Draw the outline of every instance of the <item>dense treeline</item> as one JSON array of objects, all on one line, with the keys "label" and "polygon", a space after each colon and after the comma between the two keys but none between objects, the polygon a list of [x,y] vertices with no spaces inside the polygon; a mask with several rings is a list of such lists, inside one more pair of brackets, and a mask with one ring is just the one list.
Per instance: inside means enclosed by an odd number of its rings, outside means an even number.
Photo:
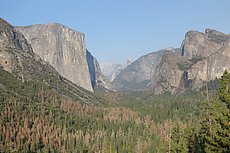
[{"label": "dense treeline", "polygon": [[[110,101],[106,105],[103,103],[87,103],[80,100],[75,100],[61,96],[42,87],[34,92],[28,90],[29,96],[25,98],[15,93],[15,89],[5,91],[0,88],[1,101],[0,106],[0,152],[99,152],[103,153],[112,152],[135,152],[139,153],[144,152],[208,152],[230,152],[230,90],[230,74],[226,71],[220,81],[220,87],[216,95],[209,91],[208,97],[205,90],[197,93],[191,92],[172,96],[167,94],[160,96],[154,96],[150,93],[109,93],[104,96]],[[34,89],[32,85],[29,89]]]},{"label": "dense treeline", "polygon": [[173,128],[172,135],[172,143],[173,145],[171,149],[172,152],[198,152],[204,153],[202,152],[213,153],[230,153],[230,75],[226,70],[220,80],[220,86],[218,92],[218,96],[210,98],[207,91],[207,99],[203,100],[195,117],[192,121],[186,123],[187,127],[185,128],[178,125]]},{"label": "dense treeline", "polygon": [[[30,101],[24,102],[19,100],[5,101],[1,103],[0,134],[0,150],[6,152],[65,152],[139,152],[144,151],[157,152],[165,152],[164,141],[167,137],[167,125],[157,125],[149,116],[141,117],[140,116],[139,112],[126,108],[110,106],[106,107],[91,105],[68,99],[62,99],[58,98],[54,95],[48,94],[42,90],[38,94],[40,101],[38,102]],[[156,136],[158,132],[160,136]]]},{"label": "dense treeline", "polygon": [[132,93],[118,95],[116,96],[121,97],[117,100],[119,101],[118,105],[135,110],[140,112],[142,116],[151,115],[156,122],[163,122],[166,120],[176,120],[187,121],[191,119],[197,110],[201,100],[205,98],[204,93],[194,92],[188,91],[187,93],[175,95],[166,94],[158,96],[153,96],[151,92],[147,93],[136,92]]},{"label": "dense treeline", "polygon": [[213,100],[208,101],[204,104],[203,111],[205,108],[206,112],[206,113],[200,114],[206,118],[202,120],[200,134],[199,132],[198,136],[201,140],[200,141],[200,147],[202,151],[211,152],[230,152],[230,75],[226,70],[221,78],[220,85],[220,87],[218,91],[218,98]]}]

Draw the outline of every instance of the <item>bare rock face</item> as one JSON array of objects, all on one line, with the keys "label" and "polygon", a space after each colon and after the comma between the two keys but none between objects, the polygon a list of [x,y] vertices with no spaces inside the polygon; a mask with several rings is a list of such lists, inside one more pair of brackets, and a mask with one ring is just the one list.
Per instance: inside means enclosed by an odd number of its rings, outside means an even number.
[{"label": "bare rock face", "polygon": [[213,38],[215,34],[213,34],[211,30],[206,30],[207,34],[202,33],[195,31],[190,31],[186,33],[185,38],[182,44],[182,50],[181,55],[189,58],[198,57],[207,57],[211,55],[213,53],[219,50],[222,46],[223,45],[222,42],[216,41]]},{"label": "bare rock face", "polygon": [[208,57],[200,61],[195,65],[191,67],[191,68],[188,72],[189,76],[188,74],[189,79],[194,80],[193,87],[195,89],[202,87],[207,80],[209,81],[217,79],[215,78],[220,78],[225,70],[226,70],[230,71],[230,46],[229,39],[219,51],[214,53]]},{"label": "bare rock face", "polygon": [[84,34],[81,33],[68,28],[60,24],[53,23],[51,24],[45,24],[35,25],[24,27],[16,27],[16,29],[22,33],[31,45],[35,53],[41,57],[44,60],[52,65],[59,73],[61,75],[67,79],[80,86],[90,91],[94,91],[91,83],[90,74],[87,62],[86,53],[86,49],[85,38]]},{"label": "bare rock face", "polygon": [[[32,71],[36,69],[42,62],[39,57],[34,54],[30,45],[28,45],[27,41],[22,34],[17,32],[11,25],[4,20],[0,18],[0,67],[7,71],[17,78],[23,81],[23,82],[26,81],[31,80],[34,78],[34,74],[30,73],[28,73],[28,71]],[[36,62],[32,63],[31,63],[30,59],[36,60],[34,61]],[[37,62],[40,61],[40,63],[38,64],[33,64]],[[45,64],[44,61],[43,64]]]},{"label": "bare rock face", "polygon": [[185,36],[181,49],[181,56],[170,53],[164,54],[160,63],[157,67],[154,77],[155,82],[153,86],[155,94],[160,94],[166,92],[175,93],[182,92],[187,89],[190,88],[195,90],[200,88],[206,84],[204,83],[214,80],[222,75],[225,70],[230,70],[230,36],[217,31],[209,29],[206,29],[204,33],[193,31],[188,32]]},{"label": "bare rock face", "polygon": [[110,83],[102,73],[98,62],[96,58],[92,56],[90,52],[88,50],[86,53],[87,57],[87,59],[90,75],[91,83],[95,91],[96,90],[100,90],[107,91],[111,89],[111,85]]},{"label": "bare rock face", "polygon": [[160,63],[163,53],[168,50],[166,48],[165,50],[161,50],[159,51],[150,53],[141,57],[129,65],[119,73],[113,81],[112,84],[114,89],[117,90],[129,90],[133,91],[138,90],[145,90],[149,89],[149,88],[154,81],[152,80],[154,73],[155,75],[156,66]]},{"label": "bare rock face", "polygon": [[28,44],[24,37],[21,33],[17,33],[15,29],[8,23],[4,20],[0,18],[0,47],[3,48],[13,48],[19,50],[23,50],[25,52],[32,52],[32,49],[30,45],[28,45]]},{"label": "bare rock face", "polygon": [[216,31],[217,30],[206,29],[204,34],[200,32],[194,31],[190,31],[186,33],[184,41],[182,43],[181,48],[177,49],[167,49],[145,55],[135,61],[126,68],[120,72],[112,83],[113,87],[117,90],[146,90],[153,89],[155,94],[161,94],[167,92],[174,94],[179,92],[183,92],[188,89],[197,90],[204,86],[206,82],[212,81],[221,76],[225,70],[230,71],[230,36],[226,34]]},{"label": "bare rock face", "polygon": [[[176,93],[181,83],[181,81],[180,77],[182,76],[183,72],[183,71],[179,69],[179,62],[182,62],[181,56],[176,52],[168,51],[164,53],[161,60],[159,64],[156,68],[155,73],[153,76],[152,83],[152,87],[154,87],[154,91],[156,95],[166,92]],[[183,59],[184,62],[186,60],[184,59]]]},{"label": "bare rock face", "polygon": [[228,41],[229,37],[229,35],[227,35],[221,32],[215,30],[209,29],[205,29],[205,34],[209,39],[210,40],[219,44],[223,44],[222,45],[226,42]]},{"label": "bare rock face", "polygon": [[[62,97],[78,100],[82,102],[90,103],[93,102],[93,103],[98,102],[98,99],[92,95],[92,93],[74,84],[68,80],[62,77],[49,63],[42,60],[39,56],[34,53],[32,48],[27,41],[23,35],[12,26],[4,20],[0,18],[0,70],[4,77],[6,77],[5,79],[1,79],[0,86],[0,90],[3,90],[7,94],[12,92],[14,94],[18,96],[27,97],[32,93],[36,95],[37,94],[37,90],[41,90],[43,87],[51,90],[56,94]],[[16,85],[15,87],[20,87],[21,90],[25,90],[24,86],[32,87],[26,90],[33,90],[28,95],[23,93],[19,93],[14,89],[8,83],[16,79],[21,81],[20,85]]]},{"label": "bare rock face", "polygon": [[27,41],[21,33],[14,29],[14,27],[12,26],[4,20],[0,18],[0,67],[6,71],[10,73],[15,77],[23,82],[32,80],[35,81],[45,81],[45,82],[52,78],[59,80],[60,76],[55,70],[54,68],[44,61],[38,56],[34,53],[31,47],[28,43]]}]

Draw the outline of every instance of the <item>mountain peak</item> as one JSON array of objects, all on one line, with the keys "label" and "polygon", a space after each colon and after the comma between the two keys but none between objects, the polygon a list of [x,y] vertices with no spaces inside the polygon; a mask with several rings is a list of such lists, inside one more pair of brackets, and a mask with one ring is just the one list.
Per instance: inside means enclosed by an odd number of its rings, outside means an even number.
[{"label": "mountain peak", "polygon": [[11,26],[8,22],[1,18],[0,19],[0,37],[1,41],[0,46],[2,48],[12,48],[17,49],[21,51],[28,52],[33,52],[31,47],[32,46],[28,45],[27,41],[22,34],[16,31],[13,26]]},{"label": "mountain peak", "polygon": [[227,41],[229,36],[223,33],[216,30],[210,29],[205,29],[205,33],[209,39],[220,44],[222,44]]},{"label": "mountain peak", "polygon": [[190,31],[185,34],[185,38],[182,43],[181,52],[182,50],[181,55],[189,58],[198,57],[207,57],[221,48],[223,44],[228,38],[228,36],[222,33],[215,30],[207,29],[206,28],[205,33],[204,33],[196,31]]},{"label": "mountain peak", "polygon": [[2,18],[0,18],[0,27],[1,29],[0,30],[2,31],[7,29],[7,27],[12,27],[9,23]]},{"label": "mountain peak", "polygon": [[23,27],[16,27],[16,29],[22,33],[26,38],[33,48],[34,52],[44,60],[54,67],[62,76],[76,84],[90,91],[94,91],[91,83],[89,70],[86,57],[86,46],[85,39],[83,34],[57,23],[51,23],[49,24],[42,24],[34,25]]},{"label": "mountain peak", "polygon": [[62,76],[76,84],[90,91],[93,91],[93,88],[100,84],[97,82],[104,82],[104,84],[101,83],[100,86],[106,86],[105,89],[109,86],[101,73],[99,65],[97,61],[86,49],[85,36],[83,33],[77,31],[58,23],[49,23],[47,24],[40,24],[23,27],[16,27],[20,32],[24,34],[24,35],[32,46],[34,50],[34,52],[38,55],[44,60],[54,67]]},{"label": "mountain peak", "polygon": [[210,29],[206,29],[204,33],[196,31],[191,31],[187,32],[181,48],[182,56],[177,56],[174,54],[167,54],[163,55],[161,63],[157,68],[157,72],[155,76],[156,80],[154,87],[155,94],[159,94],[168,91],[171,93],[181,92],[189,88],[192,89],[198,89],[202,87],[205,82],[213,80],[220,77],[226,69],[228,70],[230,69],[229,54],[229,46],[227,42],[229,41],[229,36],[221,32],[214,30]]}]

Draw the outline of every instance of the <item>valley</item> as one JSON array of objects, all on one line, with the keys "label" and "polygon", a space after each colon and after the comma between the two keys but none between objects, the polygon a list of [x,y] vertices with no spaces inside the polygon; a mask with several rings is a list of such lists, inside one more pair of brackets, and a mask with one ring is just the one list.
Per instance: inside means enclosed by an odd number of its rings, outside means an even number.
[{"label": "valley", "polygon": [[168,48],[147,54],[132,62],[128,62],[124,66],[118,65],[109,65],[109,70],[107,74],[103,74],[103,70],[95,57],[89,52],[85,43],[85,37],[83,33],[76,31],[58,23],[42,24],[27,26],[13,26],[4,19],[0,19],[0,141],[0,152],[52,152],[103,153],[123,153],[188,152],[230,152],[230,93],[229,89],[230,79],[230,35],[206,28],[205,33],[194,31],[187,32],[180,48]]}]

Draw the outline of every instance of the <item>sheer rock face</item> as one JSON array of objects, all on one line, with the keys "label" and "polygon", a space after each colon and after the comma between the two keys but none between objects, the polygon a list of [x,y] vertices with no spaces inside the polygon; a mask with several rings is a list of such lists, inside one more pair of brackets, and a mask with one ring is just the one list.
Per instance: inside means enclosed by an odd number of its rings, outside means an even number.
[{"label": "sheer rock face", "polygon": [[141,57],[129,65],[118,74],[115,79],[112,83],[114,89],[117,90],[129,90],[133,91],[138,90],[144,90],[149,89],[149,88],[154,81],[152,80],[155,73],[156,67],[160,62],[163,54],[167,49],[166,50],[162,50],[155,52],[150,53]]},{"label": "sheer rock face", "polygon": [[192,68],[188,71],[189,77],[188,75],[189,79],[194,80],[193,88],[195,89],[198,88],[202,87],[206,81],[207,80],[209,81],[217,79],[215,78],[220,78],[225,70],[226,70],[230,71],[230,43],[229,39],[227,43],[226,41],[222,48],[208,57],[200,61],[195,65],[191,67]]},{"label": "sheer rock face", "polygon": [[211,55],[213,53],[219,50],[223,45],[224,41],[226,41],[226,39],[222,39],[220,38],[227,36],[219,32],[217,32],[213,30],[207,29],[206,32],[206,34],[195,31],[190,31],[186,33],[185,38],[182,44],[182,50],[181,55],[189,58],[198,57],[207,57]]},{"label": "sheer rock face", "polygon": [[[97,98],[92,95],[92,93],[74,84],[68,80],[64,78],[47,62],[46,62],[33,52],[32,48],[22,34],[18,31],[12,26],[4,20],[0,18],[0,68],[1,72],[6,78],[1,80],[0,85],[0,90],[3,90],[6,94],[11,93],[15,94],[18,97],[27,97],[28,95],[21,93],[17,93],[17,89],[16,92],[9,83],[11,82],[11,79],[15,80],[15,79],[19,80],[23,83],[24,82],[23,86],[19,85],[15,85],[15,87],[21,87],[22,90],[25,90],[24,86],[31,86],[31,93],[28,93],[30,95],[32,93],[36,94],[37,90],[41,90],[42,87],[46,88],[50,90],[56,94],[64,98],[72,99],[87,103],[95,103],[99,102]],[[6,73],[9,71],[10,75]]]},{"label": "sheer rock face", "polygon": [[99,89],[105,91],[107,91],[111,89],[111,87],[110,83],[102,73],[98,62],[96,58],[93,57],[89,51],[87,51],[86,54],[87,56],[87,60],[89,68],[91,83],[94,88],[94,90],[98,90]]},{"label": "sheer rock face", "polygon": [[[181,84],[180,79],[183,73],[183,71],[179,69],[178,63],[182,61],[180,58],[182,57],[177,53],[170,51],[168,51],[163,54],[162,59],[159,64],[158,66],[157,64],[155,75],[154,73],[153,79],[152,86],[154,89],[155,94],[161,94],[165,92],[177,93],[177,89],[180,85]],[[184,58],[183,61],[185,61]]]},{"label": "sheer rock face", "polygon": [[198,89],[202,87],[206,82],[214,80],[222,75],[225,70],[230,70],[230,36],[217,31],[209,29],[206,29],[204,33],[193,31],[188,32],[185,36],[181,49],[181,56],[173,54],[163,54],[162,60],[158,66],[154,77],[155,81],[153,87],[156,94],[160,94],[166,92],[174,93],[181,92],[189,88],[194,89]]},{"label": "sheer rock face", "polygon": [[87,63],[86,52],[85,36],[81,33],[68,28],[60,24],[53,23],[51,24],[45,24],[35,25],[23,27],[16,27],[16,29],[22,33],[31,45],[35,53],[41,57],[44,60],[54,67],[59,73],[61,75],[67,79],[80,86],[90,91],[94,91],[91,82],[89,68]]},{"label": "sheer rock face", "polygon": [[120,72],[112,83],[113,87],[117,90],[136,90],[153,89],[156,94],[161,94],[167,92],[174,94],[179,92],[183,92],[188,89],[197,90],[204,86],[206,82],[212,81],[221,76],[225,70],[230,71],[230,36],[226,34],[216,31],[217,30],[206,29],[204,34],[200,32],[194,31],[190,31],[186,33],[184,41],[182,43],[181,48],[177,49],[171,49],[162,50],[158,52],[154,52],[146,55],[142,57],[135,61],[126,68]]}]

